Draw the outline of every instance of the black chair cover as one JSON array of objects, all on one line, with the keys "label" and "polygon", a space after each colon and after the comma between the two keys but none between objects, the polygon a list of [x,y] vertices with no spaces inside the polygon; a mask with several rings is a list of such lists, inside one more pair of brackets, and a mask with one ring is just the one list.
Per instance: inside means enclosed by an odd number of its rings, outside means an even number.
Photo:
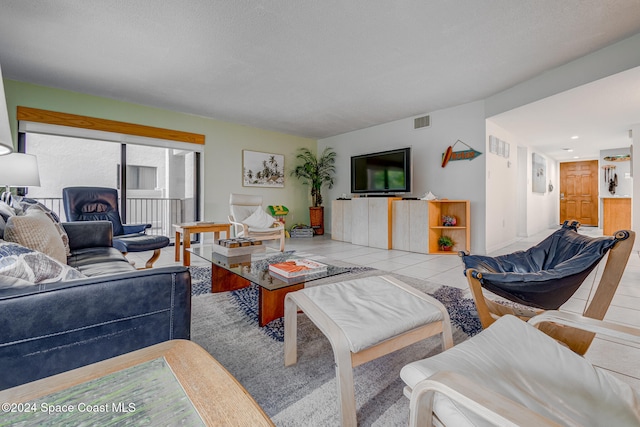
[{"label": "black chair cover", "polygon": [[477,277],[483,288],[511,301],[546,310],[557,309],[571,297],[598,263],[618,241],[618,237],[604,237],[594,238],[578,234],[576,225],[565,223],[560,229],[535,246],[527,250],[495,257],[461,254],[465,269],[473,268],[480,273]]}]

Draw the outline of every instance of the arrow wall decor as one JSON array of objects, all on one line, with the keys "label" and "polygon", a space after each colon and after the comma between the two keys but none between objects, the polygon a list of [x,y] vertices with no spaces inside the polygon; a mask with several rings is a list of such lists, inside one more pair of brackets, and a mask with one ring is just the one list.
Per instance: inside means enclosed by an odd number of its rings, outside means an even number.
[{"label": "arrow wall decor", "polygon": [[[449,161],[466,160],[472,160],[482,154],[482,153],[472,148],[472,147],[460,140],[457,140],[453,145],[448,147],[446,151],[442,156],[442,166],[443,168],[447,165]],[[454,152],[453,149],[458,142],[463,144],[469,148],[468,150]]]}]

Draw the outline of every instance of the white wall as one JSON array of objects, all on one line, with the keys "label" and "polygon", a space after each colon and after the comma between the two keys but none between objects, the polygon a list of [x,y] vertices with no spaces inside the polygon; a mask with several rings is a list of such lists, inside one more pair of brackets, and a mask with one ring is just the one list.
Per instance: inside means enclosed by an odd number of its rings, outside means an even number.
[{"label": "white wall", "polygon": [[[632,134],[632,144],[633,148],[631,170],[634,181],[640,181],[640,122],[635,124],[630,127]],[[640,185],[633,185],[632,216],[632,229],[638,233],[637,229],[640,224]],[[640,238],[636,238],[634,245],[634,250],[640,250]]]},{"label": "white wall", "polygon": [[[430,113],[431,127],[415,130],[413,118],[404,119],[324,139],[318,141],[319,153],[327,146],[331,147],[337,152],[335,187],[331,190],[324,190],[325,206],[325,226],[330,231],[331,210],[329,201],[339,197],[344,193],[350,195],[350,157],[354,155],[412,146],[413,180],[413,190],[411,196],[420,197],[429,191],[441,198],[471,200],[471,252],[476,253],[485,253],[486,208],[485,199],[485,163],[487,154],[485,148],[485,115],[483,102],[475,102]],[[473,160],[451,161],[445,168],[441,167],[442,155],[450,145],[455,144],[458,139],[484,154]],[[458,142],[453,151],[462,151],[468,148]]]},{"label": "white wall", "polygon": [[[559,224],[559,184],[558,163],[540,152],[535,151],[547,160],[545,193],[534,193],[532,186],[532,155],[534,151],[529,147],[526,139],[522,136],[513,134],[487,119],[487,178],[486,182],[487,214],[486,227],[487,231],[486,242],[487,252],[495,251],[516,241],[518,237],[527,237]],[[508,159],[489,152],[489,136],[497,137],[510,145],[510,155]],[[548,183],[553,184],[553,190],[549,192]]]},{"label": "white wall", "polygon": [[[631,177],[631,161],[607,161],[604,157],[620,155],[630,155],[630,147],[622,147],[620,148],[600,151],[599,167],[599,193],[600,197],[613,197],[618,196],[631,197],[633,192],[633,180]],[[602,168],[606,166],[616,167],[611,172],[617,176],[618,180],[618,184],[613,195],[609,191],[609,183],[605,181],[604,175],[606,171]]]},{"label": "white wall", "polygon": [[[530,236],[555,226],[559,225],[559,166],[558,162],[550,158],[543,153],[526,146],[527,154],[525,161],[525,165],[519,168],[519,173],[526,173],[526,186],[527,202],[526,209],[527,213],[526,236]],[[532,156],[534,152],[546,159],[546,184],[544,193],[534,193],[532,175],[533,171],[532,162]],[[553,185],[553,191],[549,192],[548,187],[549,182]]]},{"label": "white wall", "polygon": [[[486,227],[487,231],[486,242],[487,252],[491,252],[509,244],[516,240],[518,225],[518,196],[519,192],[518,183],[518,147],[523,144],[518,138],[487,119],[486,126],[486,165],[486,198],[487,210]],[[509,159],[490,152],[489,141],[491,135],[509,144]]]}]

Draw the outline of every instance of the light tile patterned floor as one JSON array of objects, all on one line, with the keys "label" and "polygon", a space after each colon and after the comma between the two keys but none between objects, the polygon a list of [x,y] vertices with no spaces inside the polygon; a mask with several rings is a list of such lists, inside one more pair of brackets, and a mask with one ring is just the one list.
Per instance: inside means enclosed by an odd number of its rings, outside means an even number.
[{"label": "light tile patterned floor", "polygon": [[[304,251],[360,265],[368,266],[467,290],[467,284],[462,272],[462,265],[459,257],[444,255],[427,255],[394,250],[384,250],[354,245],[331,240],[329,235],[286,240],[286,249]],[[640,347],[629,346],[608,340],[597,338],[592,345],[586,356],[592,362],[611,371],[622,380],[640,389]],[[640,254],[633,251],[614,299],[605,319],[625,324],[640,327]],[[568,311],[582,312],[589,294],[593,281],[601,271],[602,267],[588,277],[583,286],[561,309]],[[490,255],[496,255],[526,249],[542,240],[555,230],[550,229],[533,236],[522,239]],[[170,246],[164,250],[156,266],[171,265],[175,264],[174,247]],[[590,227],[582,227],[581,232],[590,235],[602,235],[601,229]],[[144,265],[146,253],[128,255],[138,265]],[[192,265],[207,265],[204,261],[192,255]]]}]

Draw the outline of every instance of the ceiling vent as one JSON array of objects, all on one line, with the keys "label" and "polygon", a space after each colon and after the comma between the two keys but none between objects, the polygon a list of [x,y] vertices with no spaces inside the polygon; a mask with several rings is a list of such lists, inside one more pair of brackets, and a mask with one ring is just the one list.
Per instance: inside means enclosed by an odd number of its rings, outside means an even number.
[{"label": "ceiling vent", "polygon": [[430,117],[431,116],[427,115],[426,116],[420,117],[414,119],[414,129],[418,129],[428,127],[430,126]]}]

